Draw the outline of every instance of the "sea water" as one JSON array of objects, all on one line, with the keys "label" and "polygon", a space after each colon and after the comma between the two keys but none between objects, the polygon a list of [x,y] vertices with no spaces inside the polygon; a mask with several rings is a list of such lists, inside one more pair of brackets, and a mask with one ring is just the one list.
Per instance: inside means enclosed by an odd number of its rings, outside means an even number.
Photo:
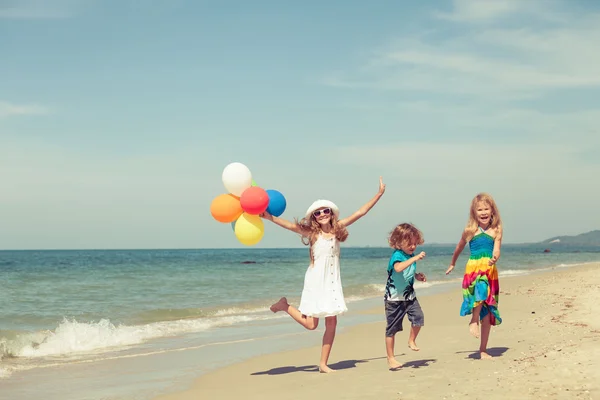
[{"label": "sea water", "polygon": [[[282,296],[287,296],[291,304],[298,304],[308,260],[308,249],[252,249],[149,250],[0,251],[0,398],[15,400],[35,398],[54,399],[148,399],[162,392],[183,389],[196,377],[213,369],[265,353],[319,344],[322,335],[305,331],[284,313],[272,314],[268,307]],[[344,293],[350,311],[339,319],[340,330],[359,323],[383,320],[383,309],[381,315],[358,313],[363,309],[381,305],[387,276],[386,270],[391,248],[342,248],[341,262]],[[499,265],[500,285],[503,276],[524,275],[537,271],[600,261],[600,248],[556,246],[551,253],[544,253],[542,245],[504,245]],[[419,248],[428,254],[418,265],[418,270],[427,274],[428,282],[414,285],[419,296],[460,286],[462,270],[468,256],[468,249],[464,251],[451,275],[444,275],[453,251],[453,246],[438,245]]]}]

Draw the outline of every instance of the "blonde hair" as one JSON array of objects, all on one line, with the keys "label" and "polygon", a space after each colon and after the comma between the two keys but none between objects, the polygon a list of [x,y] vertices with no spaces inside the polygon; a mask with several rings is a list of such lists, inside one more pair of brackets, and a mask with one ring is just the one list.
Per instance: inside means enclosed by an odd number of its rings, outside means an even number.
[{"label": "blonde hair", "polygon": [[[296,225],[300,228],[301,234],[301,240],[303,244],[309,246],[309,253],[311,262],[313,261],[312,246],[322,232],[321,225],[312,214],[307,218],[302,218],[300,221],[296,220]],[[341,242],[344,242],[347,238],[349,234],[345,226],[340,224],[337,216],[332,211],[329,223],[336,239]]]},{"label": "blonde hair", "polygon": [[476,211],[478,203],[482,202],[487,204],[490,207],[491,211],[489,228],[500,229],[502,228],[502,222],[498,208],[492,196],[487,193],[479,193],[472,199],[468,222],[465,228],[465,241],[468,241],[473,238],[477,231],[478,225]]},{"label": "blonde hair", "polygon": [[424,241],[422,232],[413,225],[409,223],[401,223],[394,228],[390,233],[388,239],[389,245],[393,248],[397,249],[401,249],[411,244],[422,245]]}]

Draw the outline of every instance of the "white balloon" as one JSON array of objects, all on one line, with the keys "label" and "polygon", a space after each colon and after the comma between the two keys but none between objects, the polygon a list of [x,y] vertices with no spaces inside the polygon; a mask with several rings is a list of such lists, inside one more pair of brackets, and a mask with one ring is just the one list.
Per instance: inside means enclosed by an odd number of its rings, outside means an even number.
[{"label": "white balloon", "polygon": [[248,188],[252,186],[252,176],[250,170],[243,163],[235,162],[226,166],[222,174],[222,180],[225,187],[230,193],[238,197]]}]

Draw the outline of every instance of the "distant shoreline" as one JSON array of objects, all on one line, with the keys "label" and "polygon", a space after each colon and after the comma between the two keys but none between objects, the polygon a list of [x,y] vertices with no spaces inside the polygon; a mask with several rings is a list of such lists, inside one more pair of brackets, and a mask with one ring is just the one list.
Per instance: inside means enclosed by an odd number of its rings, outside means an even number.
[{"label": "distant shoreline", "polygon": [[[14,249],[0,249],[0,252],[39,251],[190,251],[213,250],[248,251],[255,250],[289,250],[306,249],[306,246],[301,245],[294,247],[232,247],[184,248],[54,248],[42,249],[36,248]],[[538,246],[542,247],[555,246],[570,246],[593,249],[600,249],[600,244],[588,244],[566,243],[559,242],[555,243],[539,242],[525,242],[523,243],[503,243],[503,246]],[[343,246],[347,249],[388,249],[388,246]],[[457,243],[429,243],[422,245],[425,247],[431,246],[440,247],[454,247]]]}]

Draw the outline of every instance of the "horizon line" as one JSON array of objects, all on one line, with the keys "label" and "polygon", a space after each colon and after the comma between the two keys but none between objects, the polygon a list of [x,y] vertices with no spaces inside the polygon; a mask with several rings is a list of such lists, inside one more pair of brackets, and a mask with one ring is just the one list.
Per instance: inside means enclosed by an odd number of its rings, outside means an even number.
[{"label": "horizon line", "polygon": [[[120,248],[33,248],[11,249],[0,249],[0,252],[11,251],[140,251],[153,250],[158,251],[181,250],[267,250],[284,250],[303,249],[307,246],[289,247],[252,247],[199,247],[198,248],[182,247],[164,248],[160,247],[144,248],[145,247],[135,248],[128,247]],[[539,242],[517,242],[503,243],[503,245],[539,245],[543,244],[564,245],[564,243],[545,243],[545,241]],[[363,248],[386,249],[391,248],[388,246],[380,246],[365,245],[361,246],[343,246],[346,248]],[[432,243],[426,244],[420,246],[456,246],[456,243],[449,243],[436,242]],[[586,245],[592,247],[598,247],[598,245]]]}]

